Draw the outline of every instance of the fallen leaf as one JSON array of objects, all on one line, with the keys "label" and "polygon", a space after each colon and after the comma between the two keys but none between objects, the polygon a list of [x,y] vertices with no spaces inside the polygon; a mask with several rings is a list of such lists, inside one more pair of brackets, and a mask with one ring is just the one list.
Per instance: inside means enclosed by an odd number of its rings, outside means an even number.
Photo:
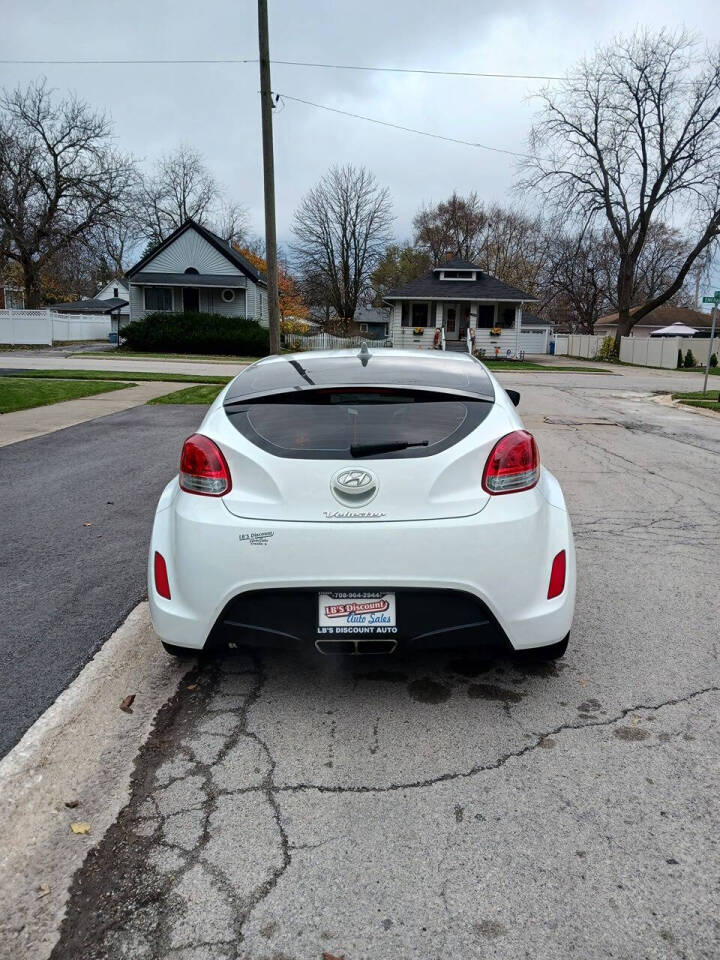
[{"label": "fallen leaf", "polygon": [[584,677],[580,677],[579,680],[579,682],[582,687],[586,687],[587,686],[587,682]]},{"label": "fallen leaf", "polygon": [[131,707],[135,700],[135,694],[132,694],[125,697],[121,702],[119,706],[121,710],[131,715],[132,711]]},{"label": "fallen leaf", "polygon": [[40,884],[38,888],[38,894],[37,899],[41,899],[43,897],[47,895],[51,892],[51,887],[47,884]]},{"label": "fallen leaf", "polygon": [[190,684],[185,688],[188,690],[194,690],[196,689],[198,685],[194,683],[195,684]]},{"label": "fallen leaf", "polygon": [[328,952],[323,952],[322,956],[322,960],[345,960],[345,954],[336,956]]},{"label": "fallen leaf", "polygon": [[75,834],[79,835],[83,835],[87,834],[91,832],[91,827],[90,823],[86,822],[79,822],[70,824],[71,831]]},{"label": "fallen leaf", "polygon": [[64,804],[68,809],[73,809],[77,807],[79,803],[79,801],[75,799],[75,800],[66,801]]},{"label": "fallen leaf", "polygon": [[90,522],[84,522],[83,525],[85,527],[89,527],[93,524]]}]

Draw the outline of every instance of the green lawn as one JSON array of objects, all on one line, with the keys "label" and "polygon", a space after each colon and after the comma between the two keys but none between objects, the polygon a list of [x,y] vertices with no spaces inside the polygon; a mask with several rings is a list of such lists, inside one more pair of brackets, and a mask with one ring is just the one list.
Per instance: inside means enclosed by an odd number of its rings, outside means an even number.
[{"label": "green lawn", "polygon": [[150,404],[199,404],[208,405],[212,403],[223,387],[213,384],[204,384],[181,390],[152,399],[147,402]]},{"label": "green lawn", "polygon": [[108,382],[98,383],[71,381],[39,381],[35,379],[26,379],[14,376],[10,377],[0,377],[0,414],[17,411],[126,388],[133,384]]},{"label": "green lawn", "polygon": [[549,372],[559,372],[590,373],[594,374],[603,373],[611,373],[611,370],[569,365],[541,364],[528,361],[507,361],[488,359],[481,359],[481,362],[494,371],[504,370],[511,372],[522,370],[527,370]]},{"label": "green lawn", "polygon": [[708,391],[705,393],[701,391],[689,392],[673,393],[671,397],[675,400],[679,400],[684,404],[692,406],[700,407],[720,412],[720,393],[717,391]]},{"label": "green lawn", "polygon": [[259,357],[251,357],[231,355],[210,355],[194,354],[138,352],[121,349],[106,351],[90,351],[73,353],[73,357],[92,357],[96,359],[111,359],[115,357],[134,359],[164,359],[191,362],[243,363],[251,363],[256,361]]},{"label": "green lawn", "polygon": [[163,373],[120,371],[64,370],[32,370],[6,374],[10,377],[15,376],[25,378],[97,381],[121,381],[125,380],[142,381],[208,383],[224,385],[234,378],[230,376],[210,375],[196,375],[173,373]]}]

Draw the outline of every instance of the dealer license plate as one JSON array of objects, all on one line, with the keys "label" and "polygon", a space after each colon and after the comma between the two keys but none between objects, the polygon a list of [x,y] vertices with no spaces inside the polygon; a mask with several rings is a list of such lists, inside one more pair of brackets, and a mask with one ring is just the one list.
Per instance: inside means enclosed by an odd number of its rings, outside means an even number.
[{"label": "dealer license plate", "polygon": [[392,635],[397,633],[395,593],[391,593],[339,591],[319,594],[318,634],[329,635],[347,635],[360,634],[366,636]]}]

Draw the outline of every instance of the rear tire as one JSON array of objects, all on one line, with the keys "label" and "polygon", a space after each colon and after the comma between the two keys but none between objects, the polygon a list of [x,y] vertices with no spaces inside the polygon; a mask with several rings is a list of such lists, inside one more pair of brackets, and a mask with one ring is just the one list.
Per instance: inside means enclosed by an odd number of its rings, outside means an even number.
[{"label": "rear tire", "polygon": [[202,657],[204,653],[203,649],[199,650],[190,648],[186,648],[167,643],[165,641],[161,641],[163,648],[167,654],[178,659],[184,660],[197,659]]},{"label": "rear tire", "polygon": [[568,647],[570,634],[568,633],[565,638],[556,643],[541,647],[533,648],[521,651],[522,659],[541,661],[553,661],[562,658],[566,652]]}]

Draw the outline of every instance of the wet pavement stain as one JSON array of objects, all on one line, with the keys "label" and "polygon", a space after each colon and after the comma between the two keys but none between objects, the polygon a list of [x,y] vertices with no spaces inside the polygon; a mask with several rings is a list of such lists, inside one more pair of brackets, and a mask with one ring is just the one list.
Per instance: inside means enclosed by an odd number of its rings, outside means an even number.
[{"label": "wet pavement stain", "polygon": [[596,699],[589,699],[578,705],[577,710],[581,713],[589,714],[594,713],[602,709],[602,704]]},{"label": "wet pavement stain", "polygon": [[472,927],[475,934],[479,936],[491,939],[497,938],[506,935],[508,931],[502,923],[492,920],[485,920],[473,923]]},{"label": "wet pavement stain", "polygon": [[430,678],[423,678],[410,682],[407,687],[407,691],[411,698],[417,702],[429,704],[438,704],[446,701],[450,698],[452,691],[450,687],[445,684],[441,683]]},{"label": "wet pavement stain", "polygon": [[464,807],[458,804],[454,808],[454,816],[457,823],[463,822],[464,818]]},{"label": "wet pavement stain", "polygon": [[457,675],[466,677],[473,678],[489,671],[494,666],[493,662],[489,660],[485,660],[469,656],[469,657],[458,658],[454,659],[447,664],[448,671]]},{"label": "wet pavement stain", "polygon": [[499,702],[505,704],[518,703],[524,699],[525,694],[518,691],[508,689],[494,684],[474,683],[469,686],[467,692],[469,698],[476,699],[482,699]]},{"label": "wet pavement stain", "polygon": [[618,727],[613,731],[615,738],[628,742],[635,742],[645,740],[650,736],[648,732],[636,727]]}]

